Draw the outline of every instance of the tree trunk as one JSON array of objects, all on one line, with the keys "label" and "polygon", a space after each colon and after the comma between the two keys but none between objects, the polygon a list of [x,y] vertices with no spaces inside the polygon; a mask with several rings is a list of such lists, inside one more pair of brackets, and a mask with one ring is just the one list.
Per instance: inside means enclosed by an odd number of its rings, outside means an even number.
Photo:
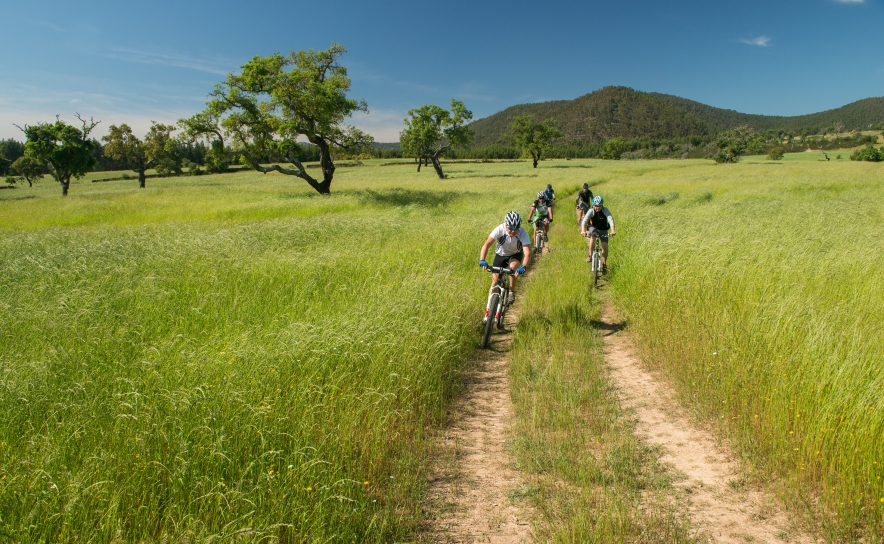
[{"label": "tree trunk", "polygon": [[418,174],[421,170],[421,167],[423,163],[423,159],[421,158],[419,158],[417,162],[418,166],[417,165],[417,170]]},{"label": "tree trunk", "polygon": [[320,147],[320,164],[323,175],[323,181],[310,184],[321,194],[327,195],[330,194],[330,186],[334,175],[335,167],[330,156],[330,150],[327,142],[320,138],[317,138],[317,142],[313,142]]},{"label": "tree trunk", "polygon": [[68,193],[70,182],[70,177],[65,178],[60,178],[59,181],[61,183],[62,189],[62,195],[63,197],[68,195]]},{"label": "tree trunk", "polygon": [[538,162],[538,160],[535,156],[533,159],[533,167],[536,168],[537,168]]},{"label": "tree trunk", "polygon": [[430,157],[432,161],[433,166],[439,178],[440,179],[444,179],[444,175],[441,166],[438,156],[434,155]]},{"label": "tree trunk", "polygon": [[137,170],[138,174],[139,187],[141,188],[145,188],[146,184],[146,182],[145,169],[139,169],[141,170]]},{"label": "tree trunk", "polygon": [[532,153],[533,163],[533,167],[536,169],[541,155],[539,154],[541,153]]}]

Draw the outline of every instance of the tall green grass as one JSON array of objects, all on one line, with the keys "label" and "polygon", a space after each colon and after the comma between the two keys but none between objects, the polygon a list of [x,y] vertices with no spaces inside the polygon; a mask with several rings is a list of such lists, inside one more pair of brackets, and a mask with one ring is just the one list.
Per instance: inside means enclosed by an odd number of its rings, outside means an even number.
[{"label": "tall green grass", "polygon": [[480,245],[511,207],[526,207],[537,182],[532,173],[513,178],[512,165],[491,166],[479,172],[472,165],[448,167],[449,181],[403,168],[339,169],[334,196],[321,198],[288,177],[245,174],[156,180],[141,191],[126,181],[75,185],[65,200],[51,184],[3,192],[0,211],[0,534],[15,542],[131,542],[232,540],[239,542],[403,541],[416,530],[433,447],[430,437],[458,389],[461,366],[475,346],[488,278],[475,266]]},{"label": "tall green grass", "polygon": [[829,542],[860,538],[877,543],[884,532],[884,338],[881,311],[884,306],[884,213],[884,172],[879,165],[798,161],[788,164],[750,163],[683,170],[662,169],[651,175],[621,177],[610,185],[609,201],[620,226],[612,251],[612,278],[617,301],[625,308],[632,328],[641,338],[647,361],[673,379],[684,402],[692,407],[699,418],[716,422],[722,436],[741,453],[750,474],[773,485]]},{"label": "tall green grass", "polygon": [[541,514],[537,534],[539,542],[693,542],[688,524],[675,502],[669,477],[657,464],[658,453],[635,438],[632,419],[622,412],[610,382],[603,355],[601,334],[605,329],[599,319],[599,300],[585,262],[586,246],[572,218],[561,213],[550,234],[553,251],[540,258],[524,290],[523,306],[515,334],[510,377],[516,417],[513,446],[520,468],[528,474],[528,485],[516,493],[531,500]]}]

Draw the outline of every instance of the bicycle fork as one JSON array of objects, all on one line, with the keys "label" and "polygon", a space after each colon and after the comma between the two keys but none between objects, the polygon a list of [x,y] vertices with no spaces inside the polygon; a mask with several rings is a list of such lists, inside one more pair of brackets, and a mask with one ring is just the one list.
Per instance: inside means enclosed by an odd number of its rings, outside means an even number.
[{"label": "bicycle fork", "polygon": [[505,290],[499,287],[500,286],[495,286],[489,293],[488,299],[486,303],[485,317],[487,320],[490,316],[491,312],[490,303],[491,305],[491,297],[496,293],[499,297],[499,302],[497,308],[495,308],[495,315],[493,316],[495,320],[499,319],[502,307],[505,301],[501,299],[505,296]]}]

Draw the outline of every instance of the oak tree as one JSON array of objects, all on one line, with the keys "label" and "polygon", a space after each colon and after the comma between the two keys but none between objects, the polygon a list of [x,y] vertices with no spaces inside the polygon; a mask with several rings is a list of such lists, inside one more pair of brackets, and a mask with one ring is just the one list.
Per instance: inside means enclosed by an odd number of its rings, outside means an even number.
[{"label": "oak tree", "polygon": [[555,118],[549,118],[539,123],[535,122],[531,115],[522,115],[515,118],[508,127],[503,139],[508,143],[521,149],[523,153],[530,155],[533,160],[533,167],[536,168],[543,152],[551,146],[552,140],[562,137],[562,133],[557,129]]},{"label": "oak tree", "polygon": [[62,196],[67,196],[72,177],[78,179],[92,169],[97,162],[93,154],[94,143],[88,136],[98,123],[91,118],[88,122],[76,114],[82,125],[82,130],[63,122],[57,115],[55,123],[43,123],[19,128],[26,134],[25,154],[49,166],[51,175],[59,182],[62,188]]},{"label": "oak tree", "polygon": [[37,158],[26,155],[18,158],[12,165],[12,169],[15,173],[26,181],[31,188],[34,183],[42,178],[44,171],[43,165]]},{"label": "oak tree", "polygon": [[[213,142],[213,149],[231,147],[240,155],[240,161],[262,173],[276,172],[301,178],[321,194],[329,194],[335,168],[332,158],[332,149],[353,149],[365,147],[372,142],[372,138],[355,127],[344,125],[344,120],[356,112],[368,112],[367,103],[346,97],[351,84],[345,67],[339,64],[339,59],[346,51],[342,45],[334,44],[326,51],[292,51],[286,57],[278,53],[265,57],[257,56],[243,66],[240,74],[229,74],[224,82],[216,85],[205,110],[188,119],[178,121],[185,136],[192,139],[205,138]],[[300,159],[302,150],[297,140],[302,136],[318,148],[322,180],[317,180],[309,174]],[[265,156],[274,163],[264,166],[258,162]],[[295,168],[287,168],[275,162],[288,162]]]},{"label": "oak tree", "polygon": [[431,162],[439,178],[443,180],[444,176],[439,159],[451,148],[468,146],[473,137],[473,131],[466,125],[472,118],[472,112],[466,109],[462,102],[452,98],[450,112],[438,106],[426,105],[408,111],[409,117],[404,119],[405,129],[400,132],[400,147],[404,156],[411,156]]},{"label": "oak tree", "polygon": [[138,139],[126,123],[119,126],[111,125],[108,134],[101,139],[107,143],[104,147],[104,153],[116,160],[125,160],[129,167],[138,174],[139,188],[146,188],[146,170],[159,165],[168,159],[174,150],[175,141],[171,137],[171,133],[177,128],[173,125],[164,125],[152,121],[151,128],[143,140]]}]

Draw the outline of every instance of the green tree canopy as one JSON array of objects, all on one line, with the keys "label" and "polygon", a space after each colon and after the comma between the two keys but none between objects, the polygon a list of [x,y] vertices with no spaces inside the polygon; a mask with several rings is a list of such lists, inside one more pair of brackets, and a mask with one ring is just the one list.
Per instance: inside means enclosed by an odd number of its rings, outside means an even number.
[{"label": "green tree canopy", "polygon": [[610,139],[606,141],[604,149],[602,152],[602,159],[609,159],[620,160],[622,154],[631,150],[632,146],[626,139],[618,136]]},{"label": "green tree canopy", "polygon": [[26,155],[18,158],[12,165],[12,169],[15,173],[26,181],[27,181],[29,186],[33,186],[33,183],[41,179],[44,172],[43,164],[37,158]]},{"label": "green tree canopy", "polygon": [[521,115],[516,117],[508,127],[503,139],[506,142],[519,148],[525,153],[531,156],[533,160],[533,167],[536,168],[543,152],[551,146],[552,140],[562,137],[562,133],[556,126],[555,118],[548,118],[537,124],[531,115]]},{"label": "green tree canopy", "polygon": [[67,196],[72,176],[78,179],[93,168],[96,162],[93,152],[93,143],[88,137],[90,133],[99,122],[95,122],[92,118],[87,122],[77,114],[77,118],[82,122],[82,130],[62,122],[58,116],[55,123],[42,123],[30,126],[26,125],[22,130],[26,134],[25,155],[32,157],[49,166],[51,175],[61,184],[63,196]]},{"label": "green tree canopy", "polygon": [[758,152],[758,141],[754,129],[747,125],[743,125],[721,133],[716,140],[716,144],[719,149],[719,153],[715,157],[716,162],[722,163],[727,162],[735,162],[739,161],[740,157],[748,151]]},{"label": "green tree canopy", "polygon": [[405,128],[400,134],[400,145],[404,156],[411,156],[425,159],[433,164],[435,170],[440,179],[444,178],[440,158],[445,152],[453,148],[468,146],[474,134],[466,125],[472,118],[472,112],[466,109],[462,102],[452,98],[450,112],[436,105],[426,105],[408,111],[409,117],[404,119]]},{"label": "green tree canopy", "polygon": [[[205,110],[188,119],[178,121],[186,137],[217,140],[223,149],[225,140],[229,140],[240,155],[243,163],[263,173],[274,171],[301,178],[321,194],[329,194],[335,168],[331,156],[331,148],[353,149],[363,147],[372,143],[372,137],[353,127],[344,125],[345,119],[358,111],[368,112],[367,103],[347,98],[346,93],[351,87],[346,69],[337,61],[346,51],[343,46],[333,43],[329,50],[321,51],[293,51],[286,57],[278,53],[265,57],[257,56],[243,66],[241,74],[229,74],[225,82],[216,85]],[[322,181],[317,180],[308,174],[300,159],[301,149],[297,141],[301,136],[319,148]],[[258,161],[262,157],[289,162],[295,169],[273,164],[262,166]]]},{"label": "green tree canopy", "polygon": [[866,161],[875,162],[884,161],[884,150],[880,150],[876,148],[871,143],[864,148],[854,151],[849,160],[858,161]]},{"label": "green tree canopy", "polygon": [[126,123],[119,126],[111,125],[108,134],[101,139],[107,143],[103,150],[105,154],[117,160],[123,159],[133,171],[138,173],[139,187],[144,188],[146,184],[146,170],[159,165],[168,160],[174,152],[175,142],[171,137],[171,133],[177,128],[173,125],[164,125],[152,121],[152,126],[143,141],[137,138]]}]

